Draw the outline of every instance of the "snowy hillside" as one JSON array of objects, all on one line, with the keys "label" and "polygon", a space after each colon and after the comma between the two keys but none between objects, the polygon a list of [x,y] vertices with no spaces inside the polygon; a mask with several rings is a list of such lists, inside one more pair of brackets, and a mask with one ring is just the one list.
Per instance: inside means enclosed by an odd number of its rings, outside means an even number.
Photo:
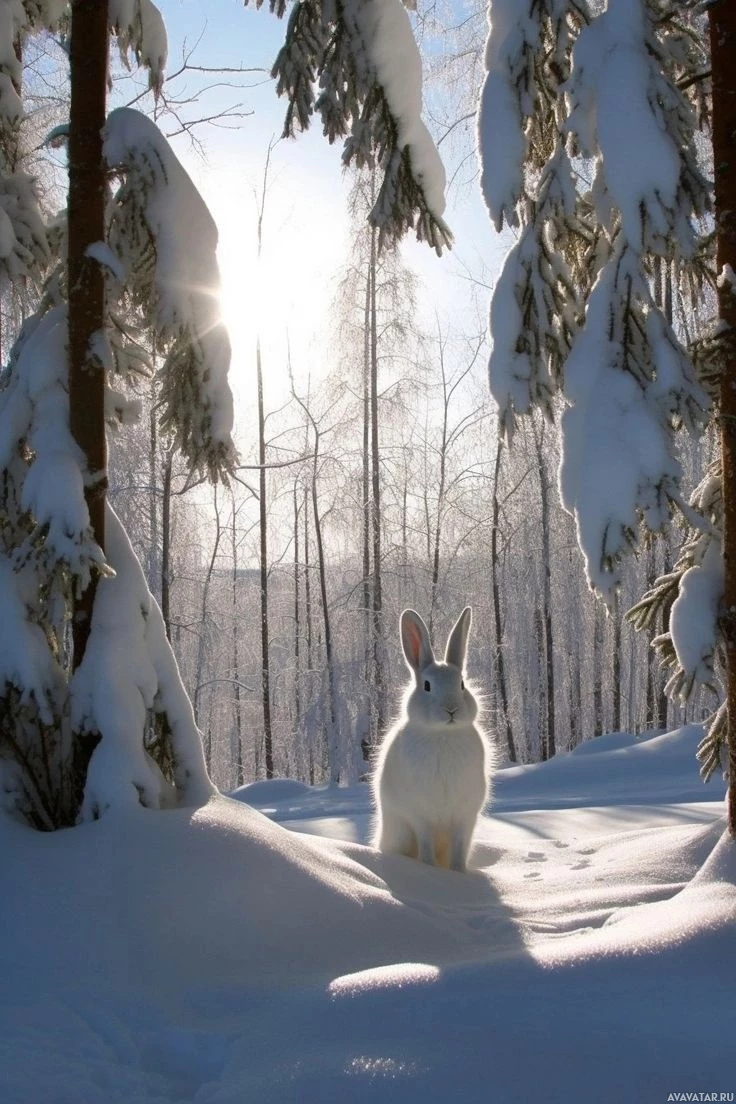
[{"label": "snowy hillside", "polygon": [[383,856],[365,847],[371,813],[367,786],[333,791],[282,781],[243,787],[236,801],[217,797],[198,810],[125,812],[70,831],[41,836],[6,819],[0,820],[3,938],[0,954],[0,1100],[5,1104],[152,1104],[192,1101],[196,1104],[384,1102],[577,1102],[666,1101],[670,1093],[734,1091],[732,963],[736,955],[736,848],[723,837],[723,784],[701,787],[693,757],[700,730],[692,728],[648,739],[617,735],[601,738],[547,764],[499,771],[491,815],[483,819],[467,875],[437,870],[403,858]]}]

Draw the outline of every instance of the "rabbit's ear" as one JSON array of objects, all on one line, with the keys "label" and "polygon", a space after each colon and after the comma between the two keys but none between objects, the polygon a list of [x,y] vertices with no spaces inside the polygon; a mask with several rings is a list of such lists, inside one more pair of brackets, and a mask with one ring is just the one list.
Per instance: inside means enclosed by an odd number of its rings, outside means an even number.
[{"label": "rabbit's ear", "polygon": [[471,624],[472,614],[471,607],[465,607],[449,635],[444,661],[457,667],[462,670],[465,662],[468,637]]},{"label": "rabbit's ear", "polygon": [[401,614],[400,627],[402,644],[405,657],[408,664],[415,672],[421,670],[435,660],[427,628],[421,616],[411,609],[407,609]]}]

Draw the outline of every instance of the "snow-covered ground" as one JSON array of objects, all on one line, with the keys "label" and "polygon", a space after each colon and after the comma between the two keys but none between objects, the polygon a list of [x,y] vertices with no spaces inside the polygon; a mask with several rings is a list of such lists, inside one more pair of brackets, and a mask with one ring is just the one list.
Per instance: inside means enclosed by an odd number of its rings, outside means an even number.
[{"label": "snow-covered ground", "polygon": [[550,763],[499,771],[490,816],[483,818],[467,875],[429,868],[412,860],[378,854],[366,846],[371,813],[367,786],[334,791],[285,781],[257,784],[192,811],[126,811],[69,831],[44,836],[0,819],[1,950],[0,954],[0,1101],[4,1104],[249,1104],[352,1104],[360,1101],[606,1104],[664,1102],[688,1093],[731,1094],[736,1092],[736,846],[723,837],[723,784],[701,785],[693,755],[700,731],[691,728],[656,737],[606,736]]}]

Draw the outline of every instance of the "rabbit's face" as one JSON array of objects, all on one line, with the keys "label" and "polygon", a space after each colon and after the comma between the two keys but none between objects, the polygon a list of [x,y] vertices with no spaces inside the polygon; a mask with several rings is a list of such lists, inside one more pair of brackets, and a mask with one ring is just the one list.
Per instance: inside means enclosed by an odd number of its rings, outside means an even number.
[{"label": "rabbit's face", "polygon": [[478,714],[477,704],[465,681],[463,672],[451,663],[431,662],[416,672],[416,680],[406,700],[406,710],[408,718],[426,728],[443,728],[447,726],[473,724]]}]

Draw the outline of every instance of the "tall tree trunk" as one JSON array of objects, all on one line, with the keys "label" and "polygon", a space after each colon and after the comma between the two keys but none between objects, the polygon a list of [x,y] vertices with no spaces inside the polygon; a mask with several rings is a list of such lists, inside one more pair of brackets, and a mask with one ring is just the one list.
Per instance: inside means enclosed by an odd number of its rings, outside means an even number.
[{"label": "tall tree trunk", "polygon": [[[265,424],[261,339],[258,331],[256,341],[257,401],[259,449],[259,515],[260,537],[259,565],[260,585],[261,651],[261,690],[264,736],[264,752],[266,779],[272,778],[274,774],[273,741],[271,707],[271,685],[268,605],[268,585],[267,492]],[[260,265],[262,255],[264,214],[270,166],[270,159],[275,143],[272,137],[268,147],[264,167],[257,221],[257,258]]]},{"label": "tall tree trunk", "polygon": [[332,637],[332,630],[327,591],[325,557],[321,521],[318,504],[318,484],[319,432],[314,424],[315,433],[313,466],[311,488],[313,520],[317,553],[317,562],[323,618],[326,668],[328,689],[328,747],[330,778],[330,784],[339,785],[337,689]]},{"label": "tall tree trunk", "polygon": [[172,573],[171,564],[171,515],[172,491],[173,446],[168,451],[164,462],[162,486],[161,531],[161,610],[167,638],[171,642],[170,594]]},{"label": "tall tree trunk", "polygon": [[622,630],[619,596],[617,592],[614,596],[612,615],[613,641],[612,672],[612,705],[613,709],[612,724],[612,731],[620,732],[622,728]]},{"label": "tall tree trunk", "polygon": [[274,775],[273,742],[271,713],[270,656],[268,609],[268,582],[267,497],[265,424],[261,346],[259,335],[256,344],[256,358],[258,405],[259,461],[259,516],[260,538],[259,566],[260,584],[261,652],[261,689],[264,735],[264,753],[266,778],[271,779]]},{"label": "tall tree trunk", "polygon": [[[314,663],[313,650],[313,622],[311,588],[309,522],[309,492],[305,485],[303,501],[303,547],[304,569],[304,615],[306,631],[306,682],[308,706],[311,707],[313,700],[312,692]],[[309,754],[310,785],[315,783],[315,749],[313,745],[313,734],[310,730],[307,734]]]},{"label": "tall tree trunk", "polygon": [[293,534],[294,556],[293,570],[294,598],[293,614],[294,626],[294,734],[298,736],[302,711],[301,688],[301,606],[300,583],[300,524],[299,481],[295,480],[293,486]]},{"label": "tall tree trunk", "polygon": [[578,746],[582,739],[582,695],[581,662],[580,650],[576,641],[572,646],[568,655],[570,728],[569,751]]},{"label": "tall tree trunk", "polygon": [[[85,458],[87,473],[85,496],[95,541],[105,550],[105,506],[107,483],[107,455],[104,417],[105,377],[103,364],[93,353],[95,335],[103,332],[105,319],[105,295],[103,271],[99,263],[88,255],[90,245],[104,241],[106,176],[102,153],[102,133],[106,116],[108,37],[108,0],[73,0],[71,7],[70,57],[71,93],[68,151],[69,173],[68,218],[68,254],[69,414],[71,431]],[[73,666],[76,670],[83,658],[90,632],[97,578],[94,573],[88,586],[76,600],[72,622]]]},{"label": "tall tree trunk", "polygon": [[237,595],[238,579],[238,550],[236,530],[236,524],[237,516],[234,492],[232,495],[232,519],[231,542],[232,570],[232,649],[234,692],[235,733],[236,743],[236,778],[237,786],[242,786],[245,780],[244,763],[241,685],[240,680],[239,623]]},{"label": "tall tree trunk", "polygon": [[604,615],[600,601],[594,600],[593,670],[593,736],[598,738],[603,732],[604,725],[603,710],[603,659],[604,637]]},{"label": "tall tree trunk", "polygon": [[[93,537],[104,553],[107,480],[107,450],[105,430],[105,372],[103,363],[93,352],[96,336],[103,332],[105,323],[105,288],[102,267],[87,253],[92,244],[104,241],[106,181],[102,150],[102,132],[106,116],[107,70],[109,37],[107,0],[72,0],[69,52],[71,91],[68,146],[69,186],[67,209],[68,242],[67,251],[68,290],[69,428],[83,455],[86,467],[84,492]],[[72,598],[72,670],[81,666],[90,636],[98,575],[93,571],[86,589]],[[72,753],[73,803],[76,809],[82,799],[91,755],[100,738],[96,735],[76,733]]]},{"label": "tall tree trunk", "polygon": [[429,623],[430,638],[432,636],[434,615],[438,594],[440,567],[442,524],[444,509],[448,440],[449,400],[443,341],[438,319],[438,342],[443,399],[441,435],[439,458],[440,467],[437,491],[437,505],[433,537]]},{"label": "tall tree trunk", "polygon": [[546,689],[546,733],[543,749],[543,759],[551,759],[556,753],[556,702],[551,587],[551,554],[549,489],[543,445],[544,433],[544,424],[538,431],[536,423],[532,421],[532,428],[539,472],[542,538],[543,602],[542,616]]},{"label": "tall tree trunk", "polygon": [[503,638],[501,604],[501,592],[499,574],[498,538],[499,530],[499,486],[502,446],[502,440],[499,435],[496,453],[493,481],[493,516],[491,534],[491,579],[494,625],[495,635],[493,657],[493,676],[494,690],[501,702],[501,714],[509,760],[513,763],[517,761],[517,757],[510,718],[503,645]]},{"label": "tall tree trunk", "polygon": [[[202,729],[200,703],[200,693],[206,684],[203,679],[208,638],[207,627],[210,589],[222,534],[222,529],[217,492],[217,484],[214,488],[215,538],[210,559],[203,586],[200,611],[200,623],[195,680],[195,688],[193,698],[193,706],[196,724]],[[205,744],[205,754],[208,773],[211,773],[212,748],[211,733],[211,726],[208,726]]]},{"label": "tall tree trunk", "polygon": [[736,288],[732,282],[736,268],[736,6],[732,0],[714,0],[709,7],[711,56],[713,91],[713,138],[718,272],[728,277],[720,282],[718,296],[724,359],[720,386],[720,411],[724,517],[723,547],[725,572],[721,622],[726,654],[728,767],[729,775],[728,820],[731,834],[736,836]]},{"label": "tall tree trunk", "polygon": [[362,560],[363,582],[362,587],[364,662],[364,677],[366,692],[366,707],[365,711],[367,730],[361,734],[362,753],[365,761],[370,761],[374,734],[372,720],[374,713],[372,694],[374,683],[372,632],[373,617],[372,613],[371,546],[371,513],[372,509],[371,492],[371,414],[370,359],[371,275],[370,270],[366,273],[366,288],[364,314],[362,459]]},{"label": "tall tree trunk", "polygon": [[161,599],[161,570],[160,566],[161,542],[159,520],[158,481],[158,430],[155,406],[152,401],[149,416],[149,515],[150,545],[148,559],[147,581],[152,593]]},{"label": "tall tree trunk", "polygon": [[372,607],[373,629],[374,687],[375,700],[373,713],[375,721],[372,737],[374,744],[378,742],[384,727],[385,713],[385,679],[382,582],[381,537],[382,527],[378,397],[378,384],[377,279],[378,230],[372,226],[371,231],[370,273],[370,395],[371,417],[371,472],[372,494],[371,510],[372,530]]}]

